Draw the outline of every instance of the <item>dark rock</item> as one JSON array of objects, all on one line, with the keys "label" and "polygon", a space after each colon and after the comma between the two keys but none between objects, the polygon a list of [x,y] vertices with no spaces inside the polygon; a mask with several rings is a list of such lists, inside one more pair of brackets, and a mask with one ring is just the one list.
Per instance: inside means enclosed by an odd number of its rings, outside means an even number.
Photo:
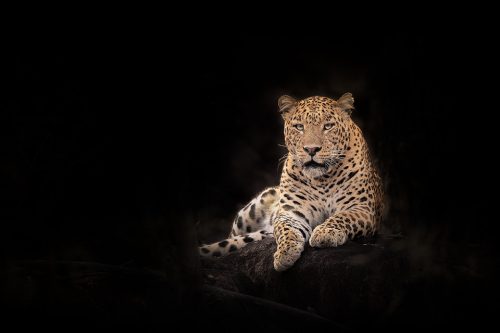
[{"label": "dark rock", "polygon": [[318,315],[278,303],[210,286],[204,286],[198,289],[194,288],[191,294],[180,293],[179,286],[175,284],[164,273],[140,268],[131,268],[87,262],[49,261],[29,261],[11,263],[3,276],[4,284],[0,285],[0,308],[10,324],[15,324],[17,328],[26,329],[34,327],[51,327],[52,331],[66,330],[77,331],[114,330],[122,328],[164,332],[169,327],[181,327],[185,330],[219,331],[220,327],[238,327],[238,332],[252,332],[256,330],[279,332],[289,332],[302,331],[303,328],[341,332],[346,329]]},{"label": "dark rock", "polygon": [[[406,239],[386,237],[381,237],[374,243],[349,242],[338,248],[315,249],[307,246],[301,257],[292,268],[284,272],[276,272],[273,267],[273,254],[276,248],[274,239],[268,239],[251,244],[240,251],[218,259],[202,259],[204,283],[236,292],[260,297],[318,314],[335,322],[353,328],[379,327],[398,329],[407,325],[407,320],[415,321],[415,314],[418,313],[429,318],[425,323],[436,321],[444,323],[449,315],[463,313],[470,317],[474,308],[470,303],[465,306],[459,305],[479,291],[481,281],[486,282],[479,272],[472,273],[457,268],[453,260],[461,262],[461,258],[457,253],[442,260],[436,255],[435,249],[428,249],[423,245],[415,245]],[[424,325],[424,322],[416,321],[412,325]]]},{"label": "dark rock", "polygon": [[199,315],[196,321],[205,323],[202,328],[210,330],[214,328],[214,323],[223,322],[225,327],[238,327],[237,332],[258,332],[262,331],[283,332],[299,332],[319,330],[323,331],[340,332],[344,332],[348,330],[344,327],[334,323],[316,314],[298,309],[279,303],[226,290],[219,288],[208,286],[203,287],[203,297],[198,308]]},{"label": "dark rock", "polygon": [[395,244],[386,239],[376,244],[362,244],[350,242],[338,248],[317,249],[308,247],[295,265],[286,272],[276,272],[273,267],[273,254],[276,248],[274,239],[267,239],[245,247],[241,252],[229,255],[219,260],[203,260],[203,268],[205,273],[206,283],[237,292],[254,295],[318,313],[326,317],[348,323],[354,309],[358,315],[376,317],[382,312],[386,312],[397,299],[403,281],[400,274],[389,274],[407,271],[405,256],[403,252],[398,250]]},{"label": "dark rock", "polygon": [[498,267],[492,259],[491,249],[474,246],[454,246],[441,242],[428,242],[382,237],[375,243],[360,243],[350,242],[338,248],[322,249],[306,248],[301,258],[290,270],[279,273],[273,270],[272,259],[276,247],[272,239],[252,243],[241,251],[221,258],[201,259],[203,283],[178,284],[179,278],[163,271],[95,263],[46,260],[9,262],[0,276],[0,307],[5,317],[18,327],[34,325],[38,327],[57,325],[63,329],[79,327],[83,330],[113,327],[164,329],[170,325],[179,324],[185,329],[196,328],[204,331],[230,327],[242,332],[257,330],[279,332],[302,331],[306,329],[338,332],[347,330],[382,329],[386,332],[407,330],[410,324],[412,330],[421,330],[437,323],[447,329],[450,325],[468,329],[494,321],[497,301],[500,296],[495,271]]}]

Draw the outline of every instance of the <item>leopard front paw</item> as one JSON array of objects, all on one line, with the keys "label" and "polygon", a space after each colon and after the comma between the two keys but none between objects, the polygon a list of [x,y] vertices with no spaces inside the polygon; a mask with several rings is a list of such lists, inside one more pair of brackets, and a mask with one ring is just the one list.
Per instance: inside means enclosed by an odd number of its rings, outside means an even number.
[{"label": "leopard front paw", "polygon": [[300,242],[296,241],[290,241],[282,246],[278,245],[277,251],[274,254],[274,267],[276,271],[282,271],[286,270],[292,266],[299,258],[304,248],[304,244]]},{"label": "leopard front paw", "polygon": [[309,244],[313,247],[323,248],[326,247],[336,247],[341,245],[345,243],[348,238],[347,233],[341,230],[323,225],[318,225],[314,230],[309,240]]}]

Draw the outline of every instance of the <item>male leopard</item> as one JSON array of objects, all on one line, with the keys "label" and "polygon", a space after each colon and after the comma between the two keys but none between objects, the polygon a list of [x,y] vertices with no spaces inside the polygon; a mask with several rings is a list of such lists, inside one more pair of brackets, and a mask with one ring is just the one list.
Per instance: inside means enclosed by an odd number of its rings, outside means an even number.
[{"label": "male leopard", "polygon": [[220,256],[235,251],[249,243],[268,237],[276,237],[277,249],[274,255],[274,268],[279,272],[291,267],[299,258],[307,241],[313,247],[336,247],[357,236],[371,236],[375,234],[380,224],[383,207],[382,183],[372,162],[367,145],[359,128],[350,117],[354,102],[352,95],[347,92],[337,100],[316,96],[298,101],[289,96],[281,96],[278,101],[279,111],[285,120],[284,133],[288,154],[282,173],[279,186],[266,189],[239,211],[234,221],[229,238],[216,243],[200,247],[200,254],[204,256]]}]

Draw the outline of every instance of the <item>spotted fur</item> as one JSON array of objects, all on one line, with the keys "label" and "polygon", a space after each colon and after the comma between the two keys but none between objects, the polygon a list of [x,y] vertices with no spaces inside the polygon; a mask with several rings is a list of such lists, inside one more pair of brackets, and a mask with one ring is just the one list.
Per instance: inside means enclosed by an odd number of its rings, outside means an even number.
[{"label": "spotted fur", "polygon": [[315,247],[335,247],[344,244],[347,240],[360,236],[371,236],[375,234],[380,224],[383,207],[382,184],[370,157],[367,145],[359,128],[349,117],[355,101],[350,93],[346,93],[338,100],[317,96],[298,101],[288,96],[282,96],[277,103],[285,122],[284,132],[288,155],[282,173],[279,186],[267,189],[259,194],[238,213],[235,219],[228,239],[200,247],[200,254],[204,256],[220,256],[235,251],[251,242],[260,240],[267,237],[276,237],[277,249],[274,255],[274,268],[280,272],[292,266],[299,258],[306,242]]}]

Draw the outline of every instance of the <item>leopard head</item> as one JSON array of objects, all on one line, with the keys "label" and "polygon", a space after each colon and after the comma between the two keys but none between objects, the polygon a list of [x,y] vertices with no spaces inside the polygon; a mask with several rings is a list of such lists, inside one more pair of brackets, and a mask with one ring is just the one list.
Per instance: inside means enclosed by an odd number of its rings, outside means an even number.
[{"label": "leopard head", "polygon": [[350,93],[346,93],[337,100],[316,96],[301,100],[297,100],[287,95],[280,97],[278,101],[279,111],[282,115],[284,120],[284,132],[286,145],[294,165],[298,167],[308,178],[318,178],[336,168],[345,156],[350,140],[350,125],[352,121],[350,117],[353,107],[354,99]]}]

